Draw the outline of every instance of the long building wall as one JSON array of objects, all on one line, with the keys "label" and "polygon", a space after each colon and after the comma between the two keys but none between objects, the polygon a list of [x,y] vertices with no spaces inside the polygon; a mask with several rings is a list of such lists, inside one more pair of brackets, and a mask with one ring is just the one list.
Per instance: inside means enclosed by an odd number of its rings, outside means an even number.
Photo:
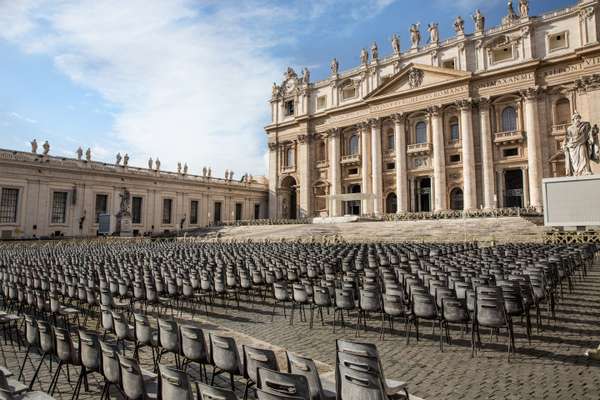
[{"label": "long building wall", "polygon": [[[138,168],[128,167],[7,150],[0,150],[0,231],[2,238],[28,238],[54,235],[75,236],[96,236],[99,226],[96,216],[97,209],[110,215],[110,231],[114,232],[117,226],[117,214],[121,207],[121,196],[127,190],[132,198],[141,198],[140,219],[131,226],[136,234],[157,233],[208,226],[217,223],[230,223],[236,220],[252,220],[258,218],[268,218],[268,188],[264,179],[243,182]],[[170,220],[165,216],[165,199],[171,199]],[[192,221],[192,201],[197,202],[197,221]],[[221,221],[215,220],[216,206],[221,203]],[[103,195],[108,199],[106,207],[98,207]],[[236,215],[236,205],[241,212]],[[12,204],[14,199],[16,193],[16,204]]]},{"label": "long building wall", "polygon": [[306,75],[300,77],[290,68],[281,84],[274,86],[271,102],[272,122],[265,128],[269,138],[269,176],[270,216],[279,218],[323,215],[370,214],[457,209],[542,206],[541,178],[565,175],[564,155],[561,149],[567,127],[576,111],[593,124],[600,124],[600,82],[599,1],[583,0],[570,7],[540,16],[507,17],[502,25],[470,34],[458,32],[455,37],[381,58],[375,57],[348,71],[338,71],[335,64],[328,79],[312,83]]}]

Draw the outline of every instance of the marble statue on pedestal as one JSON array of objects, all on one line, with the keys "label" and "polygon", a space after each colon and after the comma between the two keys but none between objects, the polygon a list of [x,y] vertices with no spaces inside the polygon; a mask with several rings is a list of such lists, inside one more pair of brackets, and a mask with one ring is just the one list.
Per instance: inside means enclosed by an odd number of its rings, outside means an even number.
[{"label": "marble statue on pedestal", "polygon": [[88,148],[86,151],[86,159],[87,161],[91,161],[91,148]]},{"label": "marble statue on pedestal", "polygon": [[371,51],[372,59],[373,61],[378,60],[378,46],[376,42],[373,42],[372,46],[371,47]]},{"label": "marble statue on pedestal", "polygon": [[79,147],[76,152],[77,158],[79,160],[81,160],[83,156],[83,149],[80,147]]},{"label": "marble statue on pedestal", "polygon": [[183,169],[183,173],[185,176],[188,172],[188,167],[187,163],[184,163]]},{"label": "marble statue on pedestal", "polygon": [[157,156],[155,163],[155,167],[156,171],[160,171],[161,162],[160,161],[158,157]]},{"label": "marble statue on pedestal", "polygon": [[310,73],[309,69],[305,67],[303,70],[303,75],[302,80],[305,85],[308,85],[310,82]]},{"label": "marble statue on pedestal", "polygon": [[420,23],[416,23],[418,24],[412,24],[410,29],[411,41],[411,48],[414,49],[418,48],[420,44],[421,40],[420,27]]},{"label": "marble statue on pedestal", "polygon": [[401,54],[401,49],[400,40],[396,33],[394,33],[391,41],[392,47],[395,55],[397,55],[397,56]]},{"label": "marble statue on pedestal", "polygon": [[122,160],[122,157],[120,153],[121,152],[117,153],[116,157],[116,161],[115,163],[116,165],[120,165],[120,164]]},{"label": "marble statue on pedestal", "polygon": [[48,155],[50,150],[50,145],[48,141],[46,140],[43,145],[43,155]]},{"label": "marble statue on pedestal", "polygon": [[598,135],[599,129],[597,125],[592,128],[590,123],[582,120],[581,114],[575,112],[572,118],[572,124],[567,128],[565,140],[563,147],[565,154],[565,167],[567,176],[583,176],[592,174],[590,160],[600,163],[600,147],[598,143]]},{"label": "marble statue on pedestal", "polygon": [[124,166],[128,166],[129,158],[128,154],[126,153],[123,158],[123,164]]},{"label": "marble statue on pedestal", "polygon": [[338,75],[339,67],[339,63],[336,58],[333,58],[330,64],[331,74],[334,75]]},{"label": "marble statue on pedestal", "polygon": [[33,154],[37,154],[38,144],[36,139],[34,139],[30,142],[31,146],[31,151]]},{"label": "marble statue on pedestal", "polygon": [[525,18],[529,16],[529,7],[528,0],[519,0],[519,2],[520,14],[522,18]]},{"label": "marble statue on pedestal", "polygon": [[369,56],[368,52],[364,47],[361,51],[360,55],[360,59],[361,65],[367,65],[369,60]]},{"label": "marble statue on pedestal", "polygon": [[122,193],[119,194],[120,198],[120,204],[118,213],[116,214],[117,222],[117,232],[122,236],[128,237],[133,235],[131,212],[130,211],[131,193],[124,187]]},{"label": "marble statue on pedestal", "polygon": [[485,18],[479,9],[478,8],[473,16],[473,18],[475,25],[475,32],[477,33],[481,33],[484,31],[485,27]]},{"label": "marble statue on pedestal", "polygon": [[454,29],[456,34],[459,35],[463,35],[465,34],[464,27],[464,19],[460,16],[458,16],[455,21],[454,24]]},{"label": "marble statue on pedestal", "polygon": [[439,32],[438,23],[432,23],[428,25],[428,29],[427,29],[430,35],[430,43],[435,45],[439,44]]}]

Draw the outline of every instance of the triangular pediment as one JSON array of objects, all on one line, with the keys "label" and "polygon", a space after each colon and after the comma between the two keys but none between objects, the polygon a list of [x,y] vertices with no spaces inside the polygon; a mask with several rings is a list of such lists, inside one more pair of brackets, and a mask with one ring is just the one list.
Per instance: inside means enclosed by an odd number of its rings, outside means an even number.
[{"label": "triangular pediment", "polygon": [[382,98],[433,87],[465,79],[471,77],[471,73],[457,70],[411,63],[400,70],[384,84],[369,94],[366,99]]}]

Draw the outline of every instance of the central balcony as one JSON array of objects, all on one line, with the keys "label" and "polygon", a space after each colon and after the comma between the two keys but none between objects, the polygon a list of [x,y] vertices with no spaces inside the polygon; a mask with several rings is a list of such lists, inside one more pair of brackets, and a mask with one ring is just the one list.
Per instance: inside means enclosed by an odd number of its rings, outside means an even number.
[{"label": "central balcony", "polygon": [[555,136],[561,136],[566,134],[566,131],[570,124],[568,123],[564,123],[566,124],[561,124],[553,125],[552,130],[552,135]]},{"label": "central balcony", "polygon": [[407,154],[412,156],[423,155],[427,155],[431,153],[432,151],[432,144],[430,143],[420,143],[418,144],[411,144],[407,146]]},{"label": "central balcony", "polygon": [[359,154],[353,154],[351,155],[346,155],[342,156],[341,160],[341,164],[357,164],[361,162],[361,155]]},{"label": "central balcony", "polygon": [[520,143],[525,139],[524,131],[508,131],[506,132],[499,132],[495,133],[494,138],[494,143],[497,145],[505,144]]}]

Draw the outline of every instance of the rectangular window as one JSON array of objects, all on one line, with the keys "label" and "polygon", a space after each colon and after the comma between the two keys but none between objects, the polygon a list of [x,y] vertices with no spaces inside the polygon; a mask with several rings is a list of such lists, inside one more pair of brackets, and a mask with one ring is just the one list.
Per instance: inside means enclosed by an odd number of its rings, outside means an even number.
[{"label": "rectangular window", "polygon": [[550,52],[562,49],[568,48],[568,35],[567,37],[568,32],[560,32],[562,33],[553,34],[548,36],[548,47]]},{"label": "rectangular window", "polygon": [[390,150],[394,150],[395,146],[395,138],[394,134],[388,134],[387,139],[387,149]]},{"label": "rectangular window", "polygon": [[493,63],[498,63],[503,61],[512,60],[513,58],[513,49],[512,45],[508,45],[492,50],[492,55]]},{"label": "rectangular window", "polygon": [[99,216],[102,214],[106,214],[108,210],[108,195],[104,194],[97,194],[96,196],[95,211],[95,222],[99,224]]},{"label": "rectangular window", "polygon": [[142,197],[132,197],[132,223],[135,224],[141,224],[142,222],[142,203],[143,201]]},{"label": "rectangular window", "polygon": [[67,192],[54,192],[53,195],[52,211],[51,216],[51,224],[65,224],[66,220],[67,200],[68,194]]},{"label": "rectangular window", "polygon": [[198,222],[198,210],[199,202],[195,200],[192,200],[190,204],[190,224],[194,225],[199,223]]},{"label": "rectangular window", "polygon": [[450,155],[449,159],[451,163],[457,163],[461,161],[461,157],[460,154],[452,154],[454,155]]},{"label": "rectangular window", "polygon": [[395,162],[389,162],[387,163],[386,164],[386,169],[389,170],[394,170],[395,168]]},{"label": "rectangular window", "polygon": [[17,214],[18,200],[19,189],[7,188],[2,188],[0,200],[0,223],[16,223],[17,218]]},{"label": "rectangular window", "polygon": [[356,97],[356,88],[351,86],[349,87],[347,87],[343,88],[342,93],[342,98],[343,100],[350,99]]},{"label": "rectangular window", "polygon": [[449,60],[444,60],[442,64],[443,68],[450,69],[455,69],[455,60],[453,59]]},{"label": "rectangular window", "polygon": [[220,224],[222,219],[221,215],[222,203],[220,202],[215,202],[214,205],[214,211],[213,222],[215,225],[219,225]]},{"label": "rectangular window", "polygon": [[162,223],[165,224],[171,224],[172,222],[172,199],[163,199],[163,206]]},{"label": "rectangular window", "polygon": [[503,156],[506,157],[511,157],[518,156],[519,154],[518,148],[514,147],[515,148],[508,148],[503,150]]},{"label": "rectangular window", "polygon": [[293,116],[294,114],[294,102],[293,100],[289,100],[284,103],[284,109],[285,107],[284,113],[285,111],[285,116]]},{"label": "rectangular window", "polygon": [[236,221],[240,221],[242,220],[242,216],[243,206],[241,203],[236,203],[235,206],[235,219]]},{"label": "rectangular window", "polygon": [[317,110],[323,109],[326,108],[327,104],[327,96],[324,95],[322,96],[317,97],[317,107],[316,105]]},{"label": "rectangular window", "polygon": [[254,219],[258,220],[259,218],[260,220],[260,204],[255,204],[254,207]]},{"label": "rectangular window", "polygon": [[358,168],[350,168],[348,171],[348,175],[352,176],[353,175],[357,175],[358,173]]}]

